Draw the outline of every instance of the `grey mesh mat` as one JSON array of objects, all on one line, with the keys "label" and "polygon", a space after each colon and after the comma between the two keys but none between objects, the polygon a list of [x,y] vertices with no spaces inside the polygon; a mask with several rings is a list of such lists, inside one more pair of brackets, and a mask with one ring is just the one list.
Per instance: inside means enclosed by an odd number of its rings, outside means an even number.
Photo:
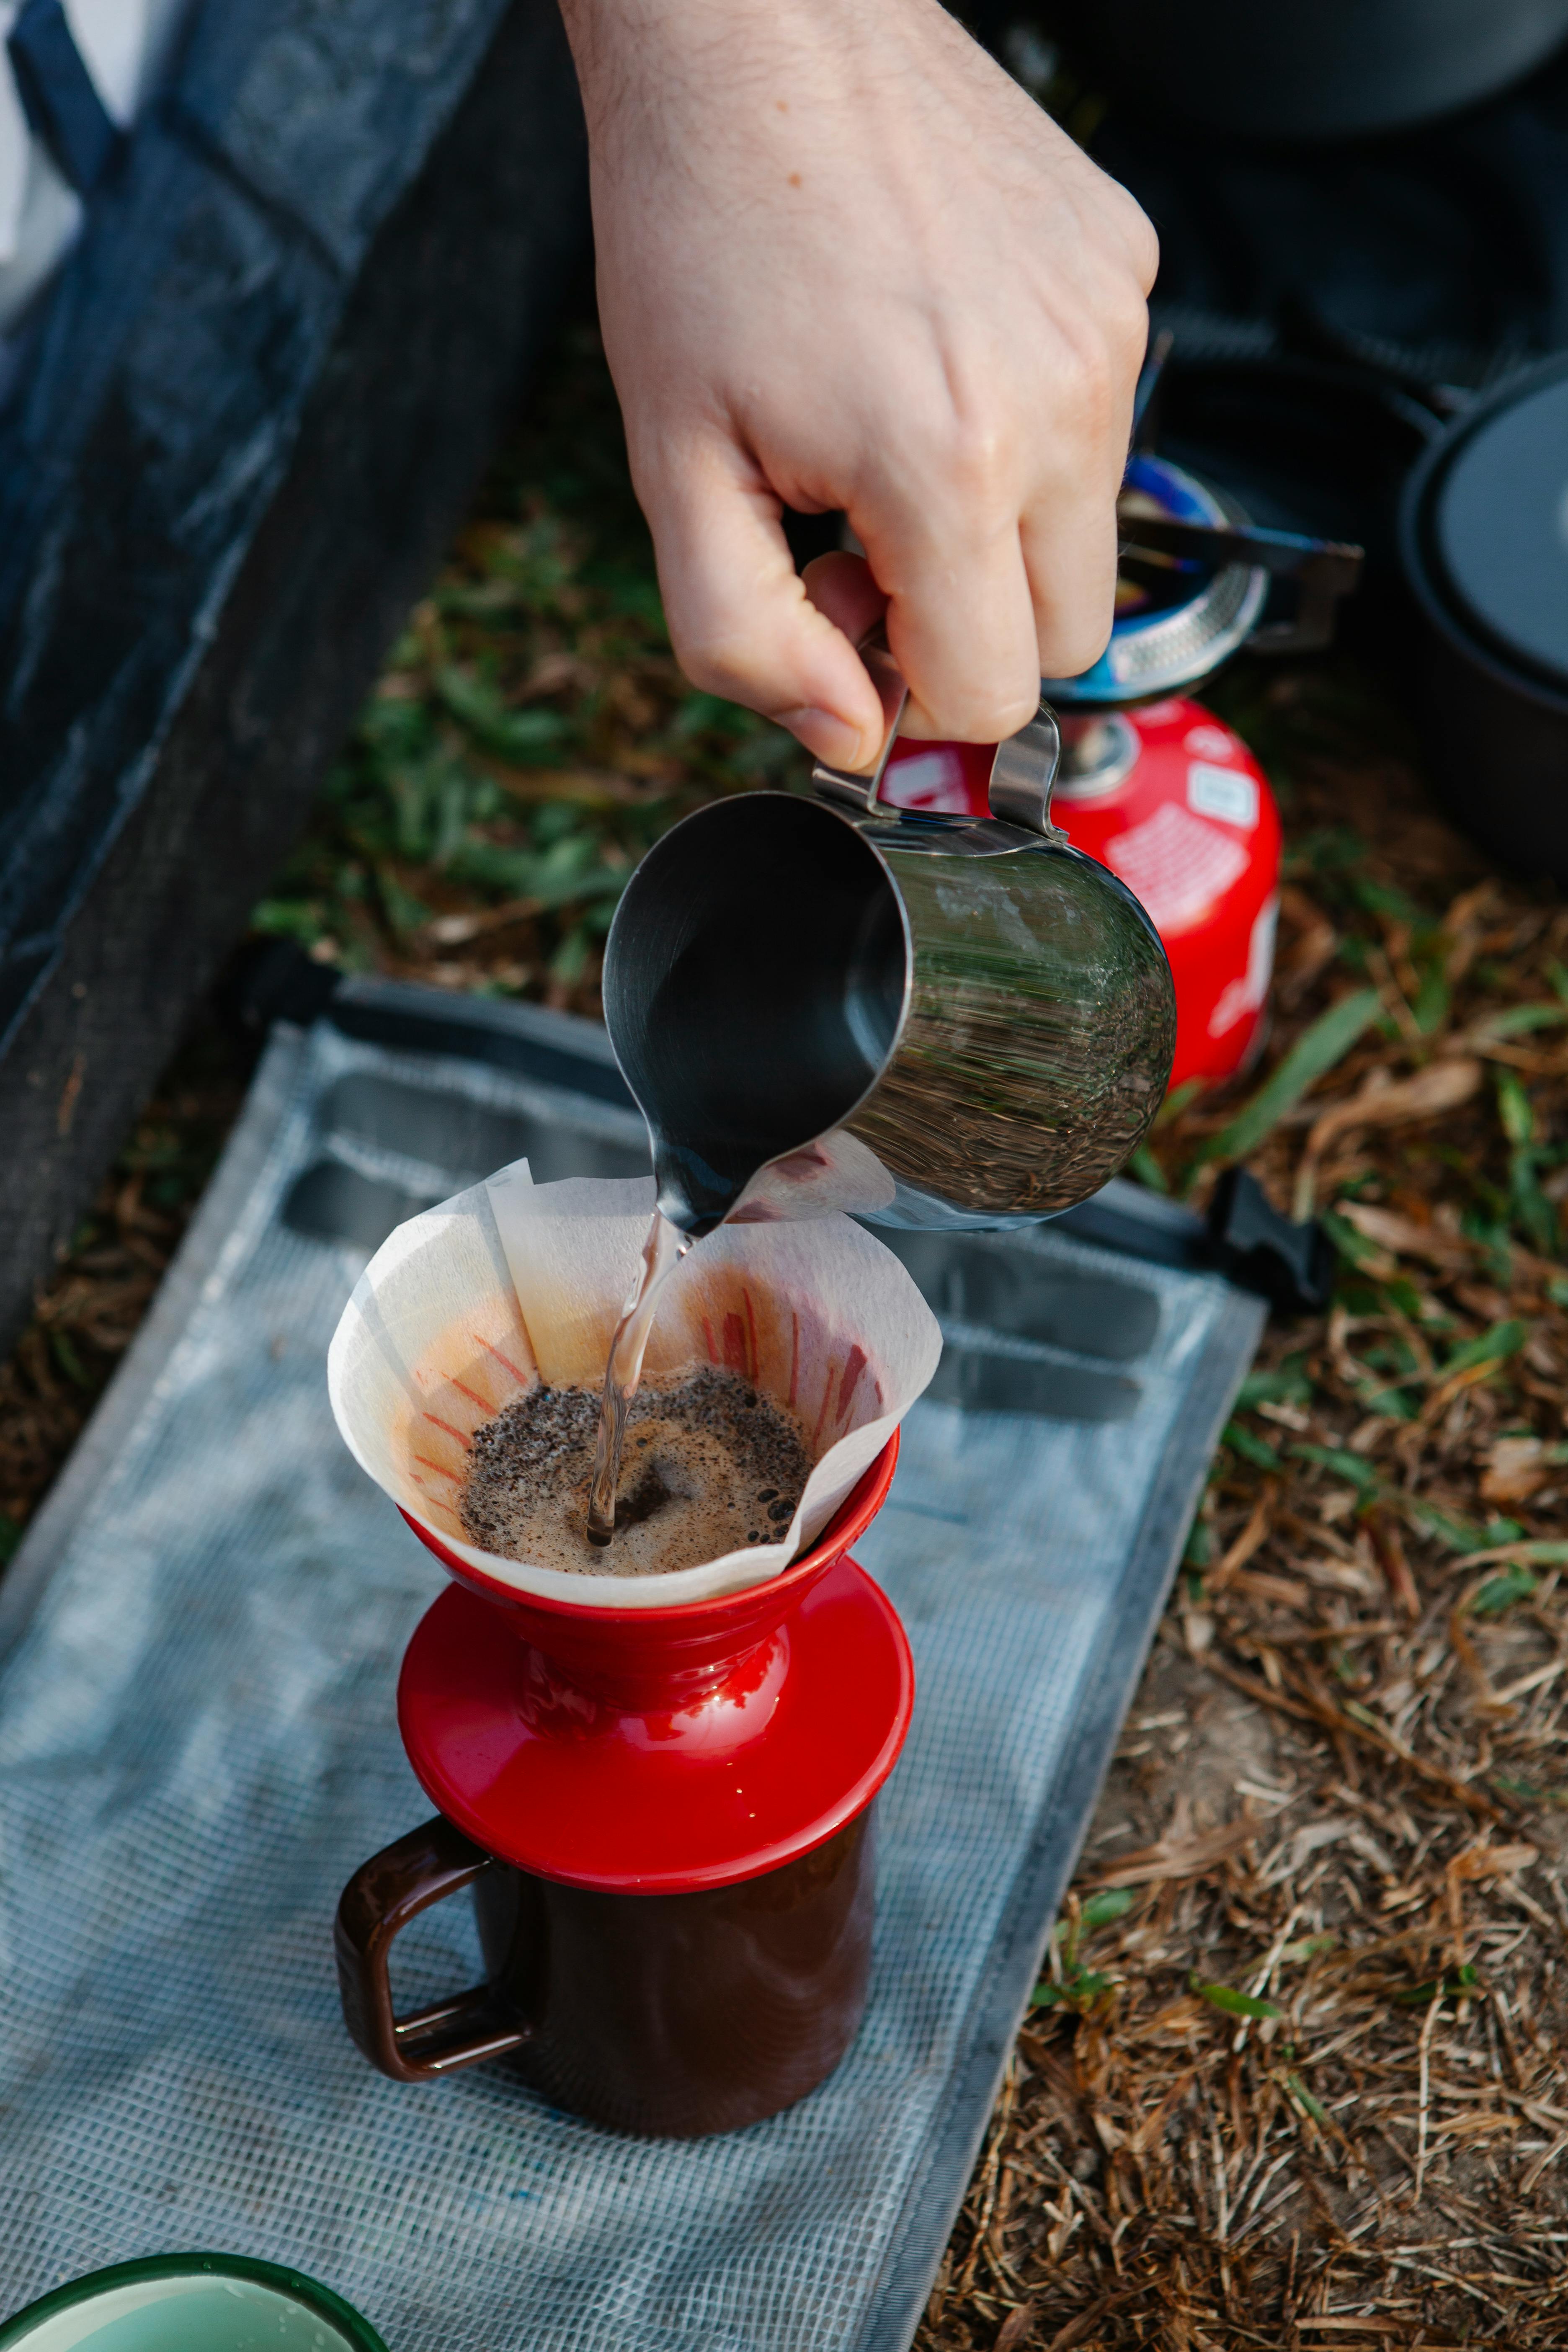
[{"label": "grey mesh mat", "polygon": [[[316,1027],[276,1031],[228,1153],[149,1322],[0,1591],[0,2313],[87,2268],[170,2248],[211,2247],[295,2264],[347,2295],[404,2352],[892,2352],[912,2337],[1041,1949],[1141,1664],[1215,1433],[1258,1338],[1263,1308],[1215,1276],[1137,1262],[1045,1229],[1020,1239],[900,1242],[949,1329],[938,1393],[910,1415],[892,1498],[857,1554],[893,1596],[911,1635],[920,1685],[911,1738],[882,1803],[878,1957],[867,2022],[838,2074],[796,2109],[741,2134],[693,2144],[622,2139],[550,2110],[496,2064],[417,2089],[383,2080],[349,2043],[338,2010],[329,1932],[339,1888],[362,1858],[428,1815],[394,1726],[396,1665],[440,1573],[341,1445],[324,1401],[327,1339],[364,1255],[398,1218],[525,1150],[538,1177],[636,1170],[641,1136],[595,1032],[543,1014],[447,1005],[430,1054]],[[399,1945],[405,2004],[474,1980],[478,1946],[460,1901],[429,1912]],[[359,1028],[395,1035],[405,991],[360,990]],[[494,1066],[521,1037],[534,1073]]]}]

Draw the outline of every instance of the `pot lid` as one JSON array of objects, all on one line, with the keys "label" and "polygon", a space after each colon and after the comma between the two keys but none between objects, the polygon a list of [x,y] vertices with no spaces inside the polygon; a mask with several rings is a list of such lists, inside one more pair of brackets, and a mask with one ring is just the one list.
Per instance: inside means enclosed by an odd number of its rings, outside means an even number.
[{"label": "pot lid", "polygon": [[1489,411],[1461,436],[1436,484],[1432,512],[1433,545],[1447,587],[1461,610],[1507,655],[1541,673],[1552,686],[1568,687],[1568,373],[1537,382]]}]

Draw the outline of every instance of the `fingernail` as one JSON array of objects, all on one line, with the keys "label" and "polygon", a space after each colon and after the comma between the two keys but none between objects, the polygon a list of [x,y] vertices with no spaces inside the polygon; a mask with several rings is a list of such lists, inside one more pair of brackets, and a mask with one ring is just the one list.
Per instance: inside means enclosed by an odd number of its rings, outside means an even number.
[{"label": "fingernail", "polygon": [[801,707],[777,714],[779,723],[787,728],[817,760],[831,766],[854,770],[865,760],[862,732],[833,713],[813,707]]}]

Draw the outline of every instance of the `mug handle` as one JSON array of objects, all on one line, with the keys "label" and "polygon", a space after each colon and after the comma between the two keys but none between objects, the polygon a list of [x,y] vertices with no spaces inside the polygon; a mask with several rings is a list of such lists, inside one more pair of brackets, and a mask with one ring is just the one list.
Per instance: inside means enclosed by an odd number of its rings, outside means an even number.
[{"label": "mug handle", "polygon": [[396,2018],[389,1980],[389,1954],[395,1937],[420,1911],[470,1885],[494,1864],[494,1858],[439,1814],[366,1861],[344,1887],[334,1923],[334,1944],[344,2018],[354,2042],[379,2070],[398,2082],[424,2082],[514,2050],[531,2038],[531,2025],[505,2022],[487,1984]]}]

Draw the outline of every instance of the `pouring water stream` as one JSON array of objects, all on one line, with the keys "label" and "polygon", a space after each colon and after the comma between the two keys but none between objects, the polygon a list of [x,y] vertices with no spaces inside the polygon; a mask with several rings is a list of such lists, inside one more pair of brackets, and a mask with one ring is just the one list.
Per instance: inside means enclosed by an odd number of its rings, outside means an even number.
[{"label": "pouring water stream", "polygon": [[639,1273],[616,1328],[607,1360],[602,1392],[586,1527],[587,1540],[597,1549],[606,1549],[615,1535],[616,1495],[627,1414],[637,1387],[660,1290],[677,1265],[693,1244],[693,1236],[679,1230],[656,1208],[643,1245]]}]

